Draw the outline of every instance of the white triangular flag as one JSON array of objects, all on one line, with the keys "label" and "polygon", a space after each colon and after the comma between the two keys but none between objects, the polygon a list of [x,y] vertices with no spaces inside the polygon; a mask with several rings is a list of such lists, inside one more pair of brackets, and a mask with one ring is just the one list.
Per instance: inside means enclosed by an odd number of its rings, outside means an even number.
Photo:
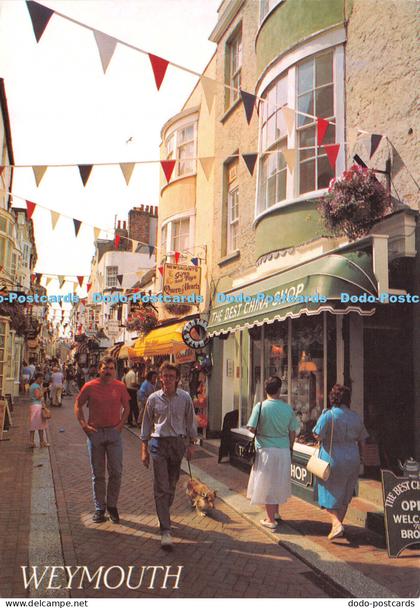
[{"label": "white triangular flag", "polygon": [[51,215],[51,219],[52,229],[54,230],[56,226],[58,220],[60,216],[61,215],[57,212],[52,210],[50,211]]},{"label": "white triangular flag", "polygon": [[203,158],[199,158],[199,161],[207,180],[208,180],[211,172],[213,168],[215,158],[213,157],[201,157]]},{"label": "white triangular flag", "polygon": [[215,80],[202,76],[201,83],[206,102],[209,114],[211,113],[212,108],[216,94],[217,88],[217,83]]},{"label": "white triangular flag", "polygon": [[135,240],[132,240],[132,252],[135,253],[137,249],[139,242]]},{"label": "white triangular flag", "polygon": [[94,239],[95,241],[99,239],[99,237],[101,230],[100,228],[94,227]]},{"label": "white triangular flag", "polygon": [[104,72],[105,73],[107,69],[114,52],[117,42],[117,40],[110,36],[99,31],[93,30],[93,31],[98,48]]},{"label": "white triangular flag", "polygon": [[128,187],[135,165],[135,163],[120,163],[120,167],[125,179],[127,185]]},{"label": "white triangular flag", "polygon": [[292,149],[285,148],[281,150],[281,151],[285,159],[287,165],[290,171],[293,172],[295,168],[296,164],[296,149],[292,148]]},{"label": "white triangular flag", "polygon": [[287,127],[288,134],[289,138],[293,132],[295,124],[295,110],[286,106],[285,106],[281,108]]},{"label": "white triangular flag", "polygon": [[34,166],[32,167],[34,174],[36,183],[37,187],[38,187],[47,169],[47,166]]}]

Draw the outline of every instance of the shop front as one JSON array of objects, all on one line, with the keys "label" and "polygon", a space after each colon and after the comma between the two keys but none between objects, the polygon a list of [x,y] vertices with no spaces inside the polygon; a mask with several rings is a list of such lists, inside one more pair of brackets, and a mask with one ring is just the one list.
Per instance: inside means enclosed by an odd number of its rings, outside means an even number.
[{"label": "shop front", "polygon": [[[291,470],[294,494],[309,501],[313,500],[314,478],[306,469],[306,463],[316,448],[312,430],[323,410],[328,407],[328,392],[335,382],[351,384],[353,396],[352,408],[363,416],[363,322],[375,315],[375,306],[367,304],[344,303],[341,293],[351,296],[368,295],[375,299],[378,295],[378,283],[373,270],[373,249],[368,246],[364,248],[349,248],[329,254],[232,291],[228,302],[211,310],[208,332],[213,338],[213,351],[220,352],[229,341],[233,342],[232,376],[237,388],[231,403],[223,403],[224,412],[238,408],[238,426],[231,430],[230,458],[232,463],[242,467],[247,466],[243,456],[243,446],[249,438],[249,433],[245,427],[253,405],[264,398],[264,382],[269,376],[276,375],[282,379],[281,398],[292,405],[301,426],[294,447]],[[228,385],[229,366],[224,365],[215,380]],[[222,386],[222,397],[228,393]]]}]

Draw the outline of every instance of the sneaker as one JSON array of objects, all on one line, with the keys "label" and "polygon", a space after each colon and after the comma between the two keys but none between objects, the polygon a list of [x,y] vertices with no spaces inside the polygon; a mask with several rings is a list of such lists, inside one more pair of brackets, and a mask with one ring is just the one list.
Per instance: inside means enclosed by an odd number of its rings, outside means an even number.
[{"label": "sneaker", "polygon": [[277,527],[277,523],[276,522],[272,522],[266,519],[262,519],[264,520],[260,520],[260,524],[265,527],[270,529],[274,529]]},{"label": "sneaker", "polygon": [[172,547],[172,540],[171,533],[168,531],[163,531],[161,537],[161,547],[164,549],[171,549]]},{"label": "sneaker", "polygon": [[341,525],[334,528],[332,528],[327,538],[329,539],[327,540],[333,540],[333,539],[342,537],[344,534],[344,527],[345,526]]},{"label": "sneaker", "polygon": [[279,513],[276,513],[274,516],[274,518],[277,523],[281,523],[283,521],[282,518]]},{"label": "sneaker", "polygon": [[118,524],[120,521],[119,515],[118,511],[116,507],[109,507],[108,505],[107,509],[110,516],[111,521],[114,523]]},{"label": "sneaker", "polygon": [[97,509],[93,515],[92,517],[92,521],[95,523],[101,523],[107,521],[107,519],[105,516],[105,510],[101,510]]}]

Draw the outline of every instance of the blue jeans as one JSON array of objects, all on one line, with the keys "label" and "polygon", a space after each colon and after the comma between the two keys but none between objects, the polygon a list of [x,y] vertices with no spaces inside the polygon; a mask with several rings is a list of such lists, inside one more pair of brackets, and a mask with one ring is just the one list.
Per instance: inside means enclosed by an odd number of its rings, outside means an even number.
[{"label": "blue jeans", "polygon": [[[93,496],[96,510],[104,510],[108,507],[116,507],[120,490],[122,474],[122,440],[121,433],[114,428],[103,428],[89,434],[87,441],[92,472]],[[108,474],[108,488],[106,488],[105,467],[105,463],[107,464]]]}]

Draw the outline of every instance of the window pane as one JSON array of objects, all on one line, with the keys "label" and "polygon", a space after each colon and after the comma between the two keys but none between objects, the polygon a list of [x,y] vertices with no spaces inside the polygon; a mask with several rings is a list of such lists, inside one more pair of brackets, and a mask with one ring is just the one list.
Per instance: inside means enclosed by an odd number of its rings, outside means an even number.
[{"label": "window pane", "polygon": [[328,127],[326,134],[323,141],[323,144],[331,144],[335,143],[335,125],[330,124]]},{"label": "window pane", "polygon": [[315,160],[311,160],[300,164],[300,193],[309,192],[315,190]]},{"label": "window pane", "polygon": [[[313,92],[301,96],[298,99],[298,110],[307,114],[314,115],[313,96]],[[298,114],[298,127],[313,122],[314,119]]]},{"label": "window pane", "polygon": [[268,160],[266,156],[261,162],[260,166],[259,181],[259,210],[262,211],[266,208],[266,197],[267,175],[267,168]]},{"label": "window pane", "polygon": [[281,170],[277,175],[277,202],[284,200],[286,197],[286,185],[287,171],[285,170]]},{"label": "window pane", "polygon": [[183,143],[183,142],[192,140],[194,137],[194,125],[190,125],[180,130],[179,137],[179,143]]},{"label": "window pane", "polygon": [[276,108],[276,88],[274,85],[269,91],[267,97],[267,102],[266,102],[268,110],[268,116],[270,116],[275,112]]},{"label": "window pane", "polygon": [[274,115],[268,120],[267,125],[267,147],[268,147],[272,144],[273,144],[276,139],[276,115]]},{"label": "window pane", "polygon": [[267,199],[268,197],[267,206],[269,207],[275,204],[276,200],[275,199],[276,180],[275,176],[268,178],[267,187]]},{"label": "window pane", "polygon": [[280,110],[278,110],[276,116],[276,139],[286,136],[287,132],[287,127],[283,112]]},{"label": "window pane", "polygon": [[333,53],[329,53],[320,56],[316,58],[316,87],[326,84],[333,83]]},{"label": "window pane", "polygon": [[280,79],[277,83],[276,90],[277,88],[277,108],[280,108],[287,104],[287,77],[285,77]]},{"label": "window pane", "polygon": [[298,70],[298,93],[300,94],[309,91],[313,88],[313,59],[299,65]]},{"label": "window pane", "polygon": [[316,116],[325,118],[332,117],[334,114],[333,86],[326,86],[316,91],[315,98],[315,112]]},{"label": "window pane", "polygon": [[328,187],[330,181],[334,176],[334,171],[331,166],[326,156],[323,156],[318,159],[318,188],[324,188]]},{"label": "window pane", "polygon": [[315,127],[309,127],[299,132],[299,148],[310,148],[308,149],[303,149],[299,150],[299,154],[300,160],[302,160],[313,157],[315,154]]}]

